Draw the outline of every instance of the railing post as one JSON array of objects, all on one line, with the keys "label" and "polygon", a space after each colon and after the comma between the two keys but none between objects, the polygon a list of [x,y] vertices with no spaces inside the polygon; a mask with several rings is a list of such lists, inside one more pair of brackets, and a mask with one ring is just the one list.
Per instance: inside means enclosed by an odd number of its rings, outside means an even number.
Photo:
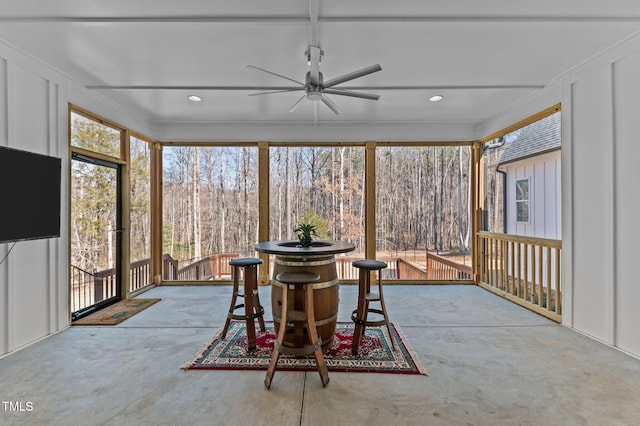
[{"label": "railing post", "polygon": [[103,278],[96,275],[94,275],[94,298],[95,302],[98,302],[104,300],[104,287]]}]

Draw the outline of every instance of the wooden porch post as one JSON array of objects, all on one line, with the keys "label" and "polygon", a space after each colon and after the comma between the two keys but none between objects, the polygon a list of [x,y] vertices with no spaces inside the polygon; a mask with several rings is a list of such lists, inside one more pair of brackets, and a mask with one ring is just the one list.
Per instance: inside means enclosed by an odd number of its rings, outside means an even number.
[{"label": "wooden porch post", "polygon": [[[151,210],[151,266],[152,282],[157,285],[161,284],[163,276],[162,231],[162,193],[161,189],[162,173],[162,148],[159,143],[155,142],[151,144],[150,160],[151,176],[151,192],[150,196]],[[172,273],[170,279],[174,279],[178,278]]]},{"label": "wooden porch post", "polygon": [[121,264],[119,280],[121,296],[123,300],[129,298],[130,290],[130,235],[131,231],[130,222],[130,199],[131,195],[130,186],[130,133],[128,129],[121,131],[121,159],[125,162],[121,166],[121,185],[120,190],[121,204],[120,219],[121,223],[120,227],[123,231],[120,232],[121,244],[121,249],[120,260]]},{"label": "wooden porch post", "polygon": [[[258,207],[259,205],[258,241],[261,242],[269,241],[270,212],[269,203],[270,190],[269,159],[269,144],[265,140],[258,143]],[[269,281],[270,271],[269,254],[261,253],[259,255],[263,262],[258,269],[258,285],[268,285]]]},{"label": "wooden porch post", "polygon": [[482,220],[483,208],[482,197],[484,192],[483,183],[484,179],[482,169],[482,154],[483,142],[475,142],[472,146],[472,169],[471,173],[472,209],[472,233],[473,237],[472,250],[472,269],[474,282],[478,284],[480,275],[479,272],[480,240],[478,237],[478,231],[480,231],[482,226]]},{"label": "wooden porch post", "polygon": [[376,214],[375,216],[376,203],[376,143],[370,141],[365,144],[365,201],[365,257],[369,259],[376,259]]}]

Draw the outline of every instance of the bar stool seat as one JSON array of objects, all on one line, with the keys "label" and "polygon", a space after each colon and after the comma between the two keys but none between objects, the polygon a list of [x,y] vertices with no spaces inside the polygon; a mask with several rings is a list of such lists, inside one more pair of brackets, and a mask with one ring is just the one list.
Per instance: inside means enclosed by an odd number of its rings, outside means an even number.
[{"label": "bar stool seat", "polygon": [[[278,274],[275,279],[286,286],[282,293],[282,316],[272,356],[264,383],[269,390],[281,353],[297,356],[303,356],[313,353],[315,358],[319,374],[324,388],[329,383],[329,377],[321,347],[322,341],[318,335],[315,323],[314,302],[313,298],[314,292],[312,284],[320,280],[320,276],[315,273],[306,271],[296,272],[287,271]],[[310,343],[300,348],[292,348],[284,344],[284,339],[290,324],[294,327],[302,326],[306,328]],[[294,306],[296,292],[304,292],[303,306],[299,307]],[[288,294],[291,287],[294,292],[292,298]]]},{"label": "bar stool seat", "polygon": [[[387,267],[386,263],[370,259],[366,259],[353,262],[353,266],[359,269],[359,282],[358,303],[357,308],[352,313],[351,319],[355,324],[352,345],[352,354],[357,355],[359,351],[359,347],[366,327],[376,327],[385,325],[391,341],[393,350],[395,350],[395,345],[389,322],[389,318],[387,313],[383,295],[381,276],[381,270]],[[376,270],[378,277],[376,281],[378,289],[378,293],[371,292],[371,275]],[[379,309],[370,307],[370,302],[377,302],[381,305]],[[369,319],[369,313],[374,313],[379,319]]]},{"label": "bar stool seat", "polygon": [[[241,320],[246,322],[247,338],[248,349],[256,349],[255,319],[258,319],[260,330],[265,332],[264,315],[264,309],[260,302],[257,283],[257,266],[263,263],[260,258],[243,258],[234,259],[228,262],[232,266],[233,286],[233,291],[231,303],[227,317],[221,336],[222,339],[225,339],[231,320]],[[241,270],[243,271],[244,288],[241,294],[239,287],[239,278]],[[244,314],[236,314],[235,311],[244,307]],[[238,297],[243,298],[243,303],[237,304]]]}]

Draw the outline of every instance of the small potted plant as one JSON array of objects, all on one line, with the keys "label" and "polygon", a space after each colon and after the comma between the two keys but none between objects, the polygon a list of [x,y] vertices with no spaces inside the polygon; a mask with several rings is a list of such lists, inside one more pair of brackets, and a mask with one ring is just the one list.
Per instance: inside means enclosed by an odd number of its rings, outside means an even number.
[{"label": "small potted plant", "polygon": [[316,225],[308,223],[301,223],[294,231],[298,237],[301,247],[310,247],[312,243],[314,235],[316,238],[318,235],[316,229]]}]

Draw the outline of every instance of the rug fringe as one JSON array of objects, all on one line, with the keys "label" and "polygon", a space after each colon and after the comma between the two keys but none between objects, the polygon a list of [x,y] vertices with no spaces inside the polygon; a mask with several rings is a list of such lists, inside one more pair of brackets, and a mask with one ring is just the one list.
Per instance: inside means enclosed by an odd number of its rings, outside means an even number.
[{"label": "rug fringe", "polygon": [[428,376],[426,369],[423,364],[417,353],[413,347],[409,342],[404,332],[400,327],[393,323],[390,323],[398,335],[404,343],[405,347],[407,350],[418,370],[422,375]]},{"label": "rug fringe", "polygon": [[222,330],[220,328],[213,336],[209,343],[205,344],[201,348],[192,359],[192,360],[186,363],[180,368],[185,371],[191,369],[190,367],[201,357],[203,353],[209,349],[213,345],[214,345],[221,335]]}]

